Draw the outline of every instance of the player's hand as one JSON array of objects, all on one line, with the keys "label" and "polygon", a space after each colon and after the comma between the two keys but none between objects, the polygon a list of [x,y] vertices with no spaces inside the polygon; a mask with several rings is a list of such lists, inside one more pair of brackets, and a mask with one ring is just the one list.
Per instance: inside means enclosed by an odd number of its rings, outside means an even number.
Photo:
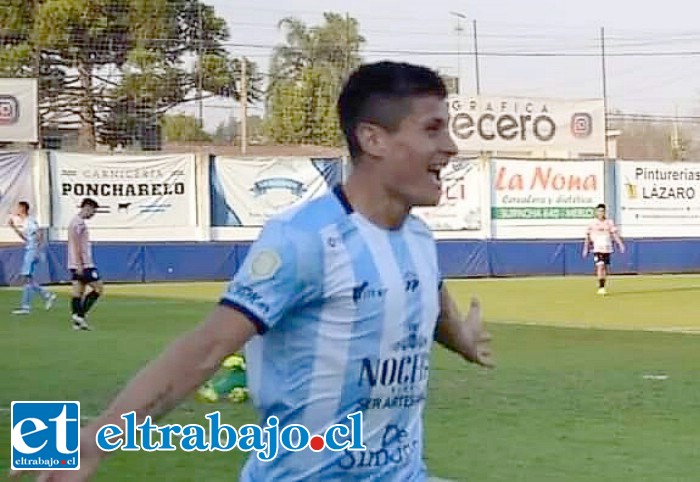
[{"label": "player's hand", "polygon": [[462,355],[466,360],[478,364],[482,366],[491,368],[495,366],[492,359],[492,355],[490,347],[491,335],[484,329],[480,303],[478,299],[472,298],[469,311],[465,320],[467,340]]},{"label": "player's hand", "polygon": [[584,248],[582,252],[582,257],[585,258],[588,256],[588,249],[586,248]]},{"label": "player's hand", "polygon": [[620,252],[621,254],[625,253],[625,248],[624,244],[620,244],[619,247]]}]

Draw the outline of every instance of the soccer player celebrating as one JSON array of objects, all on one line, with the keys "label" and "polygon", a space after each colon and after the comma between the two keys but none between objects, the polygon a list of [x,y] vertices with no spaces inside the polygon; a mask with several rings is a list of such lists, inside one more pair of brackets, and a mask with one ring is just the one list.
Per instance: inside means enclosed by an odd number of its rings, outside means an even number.
[{"label": "soccer player celebrating", "polygon": [[[71,273],[72,283],[72,292],[71,307],[73,327],[76,330],[89,330],[90,328],[85,318],[86,314],[96,302],[103,292],[103,285],[98,271],[93,260],[92,247],[87,226],[85,220],[93,217],[98,207],[98,203],[94,199],[86,198],[81,203],[79,212],[71,221],[68,227],[68,241],[67,245],[68,255],[68,267]],[[87,286],[91,288],[89,293],[85,294]]]},{"label": "soccer player celebrating", "polygon": [[45,481],[86,481],[106,455],[94,444],[97,431],[107,423],[125,427],[121,415],[135,410],[138,424],[148,416],[158,420],[217,371],[223,358],[245,346],[250,396],[263,421],[275,415],[281,425],[301,424],[316,434],[362,410],[365,453],[347,451],[281,450],[273,460],[264,462],[252,454],[242,471],[241,482],[273,481],[296,482],[306,481],[377,480],[384,482],[423,482],[429,480],[423,458],[423,413],[428,386],[429,361],[433,339],[470,362],[492,366],[488,335],[483,328],[479,301],[473,299],[467,316],[462,316],[440,277],[434,235],[420,219],[410,213],[413,206],[436,206],[442,194],[440,172],[458,151],[449,134],[445,87],[439,76],[429,69],[404,63],[383,62],[361,66],[349,78],[337,101],[340,121],[354,166],[347,181],[322,197],[311,200],[269,220],[215,308],[200,326],[180,338],[136,375],[116,399],[96,420],[83,428],[80,471],[56,471]]},{"label": "soccer player celebrating", "polygon": [[22,201],[17,204],[14,215],[9,221],[9,225],[24,242],[25,246],[23,262],[20,275],[22,276],[24,285],[20,307],[11,313],[18,315],[25,315],[30,314],[34,294],[38,293],[44,301],[46,310],[50,310],[56,299],[56,295],[39,285],[34,278],[35,269],[41,258],[40,253],[44,243],[44,238],[36,220],[30,213],[30,206],[28,202]]},{"label": "soccer player celebrating", "polygon": [[596,217],[592,220],[587,229],[586,234],[583,251],[583,258],[587,257],[591,247],[593,251],[593,256],[598,282],[598,294],[603,295],[607,294],[606,286],[606,279],[609,274],[609,268],[611,255],[613,251],[613,240],[616,242],[621,253],[624,253],[625,247],[617,228],[612,220],[607,217],[605,204],[600,203],[596,208]]}]

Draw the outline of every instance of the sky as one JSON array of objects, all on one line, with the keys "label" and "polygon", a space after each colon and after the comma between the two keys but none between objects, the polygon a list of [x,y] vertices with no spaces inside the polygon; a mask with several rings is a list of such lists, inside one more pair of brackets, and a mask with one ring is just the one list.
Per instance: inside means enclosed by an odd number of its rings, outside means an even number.
[{"label": "sky", "polygon": [[[311,25],[320,23],[324,11],[347,13],[359,20],[360,30],[367,41],[361,54],[365,61],[388,59],[421,63],[450,75],[463,74],[462,91],[468,94],[476,93],[474,48],[472,22],[476,20],[480,87],[483,95],[571,98],[603,98],[603,84],[600,28],[604,26],[606,85],[609,112],[618,108],[626,113],[700,115],[700,29],[697,22],[700,4],[689,0],[670,0],[649,3],[630,0],[590,0],[574,2],[563,0],[482,0],[478,1],[432,0],[359,0],[355,2],[332,0],[260,0],[253,1],[206,0],[227,23],[231,36],[227,45],[232,54],[249,58],[266,73],[273,46],[283,41],[283,34],[276,25],[284,16],[295,16]],[[213,98],[204,104],[205,127],[211,128],[231,115],[239,116],[238,105]],[[461,36],[456,30],[458,18],[449,12],[463,14]],[[521,55],[535,53],[558,54],[544,57]],[[648,55],[660,51],[665,55]]]}]

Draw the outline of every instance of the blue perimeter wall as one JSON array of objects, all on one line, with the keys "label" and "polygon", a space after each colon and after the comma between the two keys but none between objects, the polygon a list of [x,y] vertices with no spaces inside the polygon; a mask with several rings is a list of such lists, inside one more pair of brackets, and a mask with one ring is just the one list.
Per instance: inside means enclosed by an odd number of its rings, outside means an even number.
[{"label": "blue perimeter wall", "polygon": [[[186,243],[95,243],[94,247],[96,262],[105,282],[224,281],[230,279],[239,267],[249,248],[250,242],[194,242]],[[444,276],[449,278],[468,277],[491,277],[550,275],[574,275],[589,274],[593,272],[592,258],[583,259],[581,255],[582,242],[574,240],[440,240],[438,244],[439,264]],[[613,256],[611,269],[614,274],[687,273],[700,272],[700,238],[686,239],[645,239],[626,239],[627,252]],[[47,253],[47,263],[40,264],[35,278],[41,283],[61,283],[70,280],[65,266],[66,252],[65,243],[50,243]],[[0,247],[0,285],[16,284],[22,261],[22,247]]]}]

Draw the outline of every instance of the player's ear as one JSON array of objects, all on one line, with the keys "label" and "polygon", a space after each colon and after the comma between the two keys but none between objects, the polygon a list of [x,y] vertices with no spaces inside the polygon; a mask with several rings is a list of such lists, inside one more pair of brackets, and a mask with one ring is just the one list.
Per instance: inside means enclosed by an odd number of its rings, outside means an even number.
[{"label": "player's ear", "polygon": [[357,125],[355,132],[357,140],[362,152],[371,157],[378,158],[384,158],[388,153],[389,146],[388,143],[388,132],[380,126],[375,124],[362,122]]}]

